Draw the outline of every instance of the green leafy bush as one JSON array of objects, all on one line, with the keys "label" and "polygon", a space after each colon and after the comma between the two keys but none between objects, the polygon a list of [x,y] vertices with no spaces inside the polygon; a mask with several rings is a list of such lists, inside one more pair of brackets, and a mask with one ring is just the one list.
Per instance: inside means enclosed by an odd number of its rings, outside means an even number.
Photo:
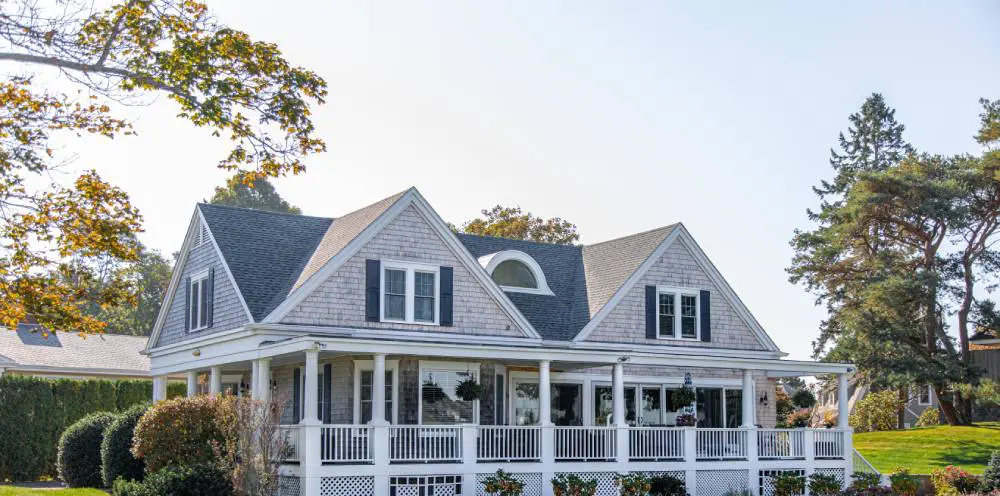
[{"label": "green leafy bush", "polygon": [[801,388],[792,395],[791,400],[794,405],[800,408],[811,408],[817,404],[817,400],[814,394],[809,389]]},{"label": "green leafy bush", "polygon": [[811,416],[810,410],[798,410],[790,413],[786,418],[785,423],[787,427],[794,428],[801,428],[808,427]]},{"label": "green leafy bush", "polygon": [[101,445],[101,457],[102,477],[105,487],[110,487],[117,479],[122,478],[126,480],[142,480],[145,466],[142,461],[135,458],[131,452],[132,443],[135,427],[141,417],[149,408],[147,404],[140,404],[134,406],[117,417],[107,428],[104,433]]},{"label": "green leafy bush", "polygon": [[101,456],[100,449],[104,432],[109,424],[116,418],[113,414],[105,412],[97,412],[89,415],[81,419],[66,429],[59,441],[58,448],[58,460],[57,464],[59,476],[69,487],[98,487],[102,486],[101,471]]},{"label": "green leafy bush", "polygon": [[[57,446],[60,436],[67,427],[87,414],[102,411],[121,411],[135,404],[149,401],[152,393],[151,380],[137,380],[106,381],[100,380],[55,380],[7,375],[0,378],[0,454],[0,480],[31,481],[46,477],[56,477]],[[171,383],[168,387],[168,396],[184,395],[186,388],[184,383]]]},{"label": "green leafy bush", "polygon": [[487,477],[483,481],[484,489],[487,494],[498,496],[520,496],[523,492],[523,484],[518,480],[502,469],[498,469],[496,473]]},{"label": "green leafy bush", "polygon": [[927,407],[919,416],[915,423],[915,427],[921,427],[936,426],[941,424],[939,411],[937,407]]},{"label": "green leafy bush", "polygon": [[225,443],[225,436],[217,418],[231,418],[234,414],[231,410],[233,403],[213,396],[196,396],[189,398],[183,397],[158,403],[141,417],[135,429],[132,452],[135,457],[144,460],[148,472],[156,471],[169,465],[193,465],[210,463],[217,459],[218,451]]},{"label": "green leafy bush", "polygon": [[934,486],[936,495],[941,496],[951,496],[963,494],[973,494],[978,490],[980,483],[978,478],[967,471],[958,467],[949,465],[943,469],[937,469],[931,472],[931,480]]},{"label": "green leafy bush", "polygon": [[919,490],[920,484],[919,480],[908,471],[910,470],[903,468],[898,468],[889,476],[890,486],[894,494],[902,496],[915,496]]},{"label": "green leafy bush", "polygon": [[840,494],[842,489],[840,481],[832,474],[817,473],[810,474],[808,481],[809,490],[811,495],[818,496],[836,496]]},{"label": "green leafy bush", "polygon": [[782,471],[770,476],[773,486],[773,494],[776,496],[794,496],[804,494],[806,487],[806,481],[805,477],[796,472],[786,471]]},{"label": "green leafy bush", "polygon": [[897,428],[898,412],[903,406],[896,391],[886,390],[877,392],[870,392],[856,403],[855,410],[849,417],[849,424],[857,432],[867,432],[893,430]]},{"label": "green leafy bush", "polygon": [[881,488],[881,478],[878,474],[867,472],[857,472],[853,474],[852,479],[851,489],[855,491],[863,491]]},{"label": "green leafy bush", "polygon": [[651,486],[650,478],[643,473],[639,472],[634,472],[626,474],[615,474],[615,484],[619,487],[621,496],[646,496],[650,494]]},{"label": "green leafy bush", "polygon": [[205,464],[197,464],[188,466],[170,466],[147,475],[145,480],[141,482],[134,482],[119,480],[113,485],[112,496],[230,496],[234,494],[229,473],[213,465]]},{"label": "green leafy bush", "polygon": [[651,487],[649,494],[652,496],[686,496],[687,494],[685,483],[683,479],[669,475],[660,475],[650,478]]},{"label": "green leafy bush", "polygon": [[595,496],[597,488],[597,483],[596,479],[583,479],[574,474],[560,474],[552,479],[551,482],[555,496]]},{"label": "green leafy bush", "polygon": [[981,480],[981,491],[986,492],[1000,490],[1000,452],[996,451],[993,451],[988,464],[984,471]]}]

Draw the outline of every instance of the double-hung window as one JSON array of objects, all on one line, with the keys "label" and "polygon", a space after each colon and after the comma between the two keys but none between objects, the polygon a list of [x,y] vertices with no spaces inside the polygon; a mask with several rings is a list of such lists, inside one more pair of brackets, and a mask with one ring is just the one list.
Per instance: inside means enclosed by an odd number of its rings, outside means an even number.
[{"label": "double-hung window", "polygon": [[657,287],[657,323],[658,337],[666,339],[680,339],[695,340],[699,339],[699,318],[700,312],[698,290],[679,288]]},{"label": "double-hung window", "polygon": [[209,326],[208,313],[210,302],[211,293],[209,285],[210,281],[209,272],[207,270],[190,277],[190,283],[187,309],[188,329],[192,331],[203,329]]},{"label": "double-hung window", "polygon": [[402,262],[383,262],[381,287],[382,287],[382,321],[430,324],[438,325],[439,274],[440,268],[435,266]]},{"label": "double-hung window", "polygon": [[932,391],[930,385],[924,385],[919,387],[918,394],[918,404],[922,406],[932,404]]}]

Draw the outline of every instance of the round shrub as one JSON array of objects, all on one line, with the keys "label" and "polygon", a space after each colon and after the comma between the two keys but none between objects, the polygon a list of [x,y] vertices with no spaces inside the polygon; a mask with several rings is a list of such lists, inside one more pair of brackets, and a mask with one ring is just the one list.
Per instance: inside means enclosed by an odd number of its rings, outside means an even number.
[{"label": "round shrub", "polygon": [[811,408],[817,404],[817,400],[812,391],[803,388],[794,393],[791,399],[794,405],[800,408]]},{"label": "round shrub", "polygon": [[924,427],[940,425],[940,415],[937,407],[928,407],[919,416],[915,423],[915,427]]},{"label": "round shrub", "polygon": [[148,475],[142,483],[134,483],[130,485],[123,484],[119,486],[131,492],[113,493],[117,496],[159,496],[163,495],[178,496],[230,496],[234,493],[229,474],[214,465],[201,464],[186,466],[170,466]]},{"label": "round shrub", "polygon": [[59,440],[57,456],[57,467],[60,478],[70,487],[98,487],[102,486],[101,469],[101,445],[104,432],[109,424],[116,418],[113,414],[105,412],[97,412],[84,417],[66,429]]},{"label": "round shrub", "polygon": [[103,483],[107,487],[111,487],[115,480],[121,478],[127,480],[142,480],[144,469],[143,460],[136,459],[131,452],[134,430],[139,420],[148,409],[148,405],[142,404],[133,407],[119,415],[105,430],[101,447],[101,462]]},{"label": "round shrub", "polygon": [[217,451],[225,446],[224,434],[216,418],[229,418],[231,414],[232,402],[222,401],[213,396],[198,396],[190,398],[178,398],[158,403],[148,410],[139,420],[134,432],[132,454],[145,462],[147,472],[153,472],[170,465],[193,465],[210,463],[217,459]]},{"label": "round shrub", "polygon": [[887,431],[896,429],[898,414],[903,405],[896,391],[890,390],[875,392],[870,392],[857,402],[854,411],[849,418],[849,424],[857,432]]}]

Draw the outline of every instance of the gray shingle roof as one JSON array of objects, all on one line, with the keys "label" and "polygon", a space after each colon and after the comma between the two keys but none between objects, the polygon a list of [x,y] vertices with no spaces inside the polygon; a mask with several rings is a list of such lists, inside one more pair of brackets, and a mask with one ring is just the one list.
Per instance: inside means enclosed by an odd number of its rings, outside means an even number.
[{"label": "gray shingle roof", "polygon": [[0,328],[0,364],[10,367],[12,361],[15,367],[39,367],[69,372],[84,369],[98,369],[106,371],[115,371],[125,375],[148,375],[150,368],[149,358],[139,352],[144,351],[148,337],[142,336],[131,336],[108,334],[83,337],[75,333],[64,332],[50,333],[46,339],[37,326],[27,325],[19,325],[16,331]]},{"label": "gray shingle roof", "polygon": [[678,224],[668,226],[583,247],[583,260],[590,318],[594,316],[611,298],[614,294],[665,239]]},{"label": "gray shingle roof", "polygon": [[208,204],[198,205],[230,269],[255,321],[261,320],[285,299],[333,219],[291,214],[285,214]]}]

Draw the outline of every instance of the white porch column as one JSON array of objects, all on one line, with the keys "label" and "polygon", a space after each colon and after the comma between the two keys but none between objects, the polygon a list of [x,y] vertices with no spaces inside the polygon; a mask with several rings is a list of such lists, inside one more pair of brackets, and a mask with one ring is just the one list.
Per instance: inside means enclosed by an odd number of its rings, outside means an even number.
[{"label": "white porch column", "polygon": [[550,364],[550,360],[541,360],[539,363],[539,425],[551,425],[551,391]]},{"label": "white porch column", "polygon": [[[552,469],[555,459],[555,428],[551,420],[551,393],[550,360],[540,360],[539,365],[539,416],[538,423],[540,427],[540,455],[543,468],[542,481],[550,481],[554,476]],[[550,484],[543,484],[542,496],[551,496],[553,492]]]},{"label": "white porch column", "polygon": [[271,395],[271,387],[270,358],[262,358],[258,360],[257,385],[259,392],[255,395],[258,399],[264,402],[270,401]]},{"label": "white porch column", "polygon": [[187,397],[193,397],[197,395],[197,389],[198,371],[194,370],[187,371]]},{"label": "white porch column", "polygon": [[251,365],[250,394],[252,398],[257,399],[259,398],[260,387],[259,384],[259,360],[252,360]]},{"label": "white porch column", "polygon": [[167,397],[167,376],[153,376],[153,401],[155,402],[165,400]]},{"label": "white porch column", "polygon": [[838,427],[843,428],[847,428],[849,425],[849,398],[848,394],[849,390],[847,374],[843,373],[837,374],[838,380]]},{"label": "white porch column", "polygon": [[621,426],[627,426],[625,415],[624,380],[624,362],[616,362],[613,367],[613,419],[614,425]]},{"label": "white porch column", "polygon": [[742,427],[752,427],[756,425],[755,418],[755,405],[756,399],[754,382],[751,370],[747,369],[743,370],[742,393]]},{"label": "white porch column", "polygon": [[300,430],[302,434],[302,450],[300,454],[301,482],[301,494],[311,496],[320,494],[321,476],[319,472],[321,465],[321,442],[322,428],[318,414],[318,376],[319,372],[318,357],[319,349],[311,349],[306,351],[303,392],[304,399],[303,403],[304,413],[300,423]]},{"label": "white porch column", "polygon": [[216,366],[210,368],[210,386],[209,391],[212,396],[217,395],[221,393],[222,376],[221,367]]},{"label": "white porch column", "polygon": [[372,425],[378,425],[386,424],[385,401],[385,354],[375,354],[373,357],[372,396]]}]

